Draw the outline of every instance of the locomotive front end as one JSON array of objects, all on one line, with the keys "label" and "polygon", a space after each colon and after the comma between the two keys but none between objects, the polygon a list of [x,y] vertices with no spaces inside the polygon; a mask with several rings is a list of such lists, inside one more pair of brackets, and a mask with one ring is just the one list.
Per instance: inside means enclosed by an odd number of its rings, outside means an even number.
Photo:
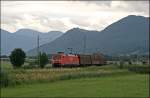
[{"label": "locomotive front end", "polygon": [[52,57],[51,64],[52,62],[52,67],[61,67],[62,63],[62,62],[61,58],[62,54],[54,54]]}]

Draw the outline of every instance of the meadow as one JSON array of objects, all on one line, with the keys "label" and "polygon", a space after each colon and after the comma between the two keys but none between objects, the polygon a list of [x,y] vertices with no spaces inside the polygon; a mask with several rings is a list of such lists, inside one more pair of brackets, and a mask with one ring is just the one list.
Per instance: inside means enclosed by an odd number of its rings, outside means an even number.
[{"label": "meadow", "polygon": [[[140,73],[134,72],[128,69],[128,65],[124,66],[123,70],[117,67],[119,66],[115,65],[97,66],[72,68],[50,68],[52,67],[42,69],[38,68],[28,69],[19,68],[21,69],[12,69],[11,64],[8,62],[2,62],[2,69],[4,69],[8,75],[9,79],[8,86],[6,87],[1,88],[1,96],[4,97],[148,97],[149,95],[149,74],[144,73]],[[139,65],[140,67],[145,65]]]},{"label": "meadow", "polygon": [[1,92],[1,96],[4,97],[146,97],[148,98],[149,94],[149,84],[148,75],[133,74],[135,75],[117,76],[112,76],[100,78],[87,78],[75,79],[60,81],[55,82],[51,83],[39,83],[31,85],[20,85],[15,87],[3,88]]}]

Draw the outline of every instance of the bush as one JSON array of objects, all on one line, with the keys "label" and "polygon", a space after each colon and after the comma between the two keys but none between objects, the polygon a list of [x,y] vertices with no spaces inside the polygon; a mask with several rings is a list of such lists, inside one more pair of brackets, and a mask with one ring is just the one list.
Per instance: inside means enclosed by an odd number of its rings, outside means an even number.
[{"label": "bush", "polygon": [[128,68],[130,72],[131,71],[138,73],[142,73],[149,74],[150,73],[150,69],[149,66],[131,66]]},{"label": "bush", "polygon": [[15,49],[11,52],[10,59],[11,62],[14,68],[21,67],[21,65],[23,65],[25,61],[25,57],[26,57],[25,53],[21,48],[17,48]]},{"label": "bush", "polygon": [[119,68],[122,69],[123,69],[124,65],[124,61],[120,61],[120,63]]},{"label": "bush", "polygon": [[46,54],[47,53],[39,53],[39,64],[41,68],[45,68],[44,67],[48,62],[48,58]]},{"label": "bush", "polygon": [[37,68],[38,66],[37,60],[31,60],[26,63],[28,64],[24,64],[23,67],[24,69],[28,69]]},{"label": "bush", "polygon": [[23,68],[26,69],[30,69],[37,68],[37,66],[36,65],[32,65],[28,64],[30,65],[24,65]]}]

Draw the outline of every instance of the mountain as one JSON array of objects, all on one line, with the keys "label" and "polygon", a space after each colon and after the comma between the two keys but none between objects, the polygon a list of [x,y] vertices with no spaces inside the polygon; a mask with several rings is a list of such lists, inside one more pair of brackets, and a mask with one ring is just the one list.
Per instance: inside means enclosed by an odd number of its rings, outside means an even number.
[{"label": "mountain", "polygon": [[12,33],[9,32],[1,29],[1,55],[9,55],[11,51],[15,48],[21,48],[25,51],[27,51],[28,50],[36,47],[36,39],[34,39],[31,37],[27,37],[20,35],[19,35]]},{"label": "mountain", "polygon": [[59,37],[64,33],[57,31],[52,31],[47,33],[43,33],[29,29],[21,29],[14,33],[11,33],[5,30],[0,29],[1,31],[1,55],[9,55],[11,51],[15,48],[21,48],[25,51],[27,51],[36,47],[37,47],[37,37],[39,33],[40,39],[40,45],[44,44],[48,42],[50,42]]},{"label": "mountain", "polygon": [[41,32],[30,29],[21,29],[17,31],[16,30],[15,34],[20,35],[31,37],[35,39],[37,39],[38,34],[40,38],[40,43],[41,45],[52,41],[57,38],[61,36],[63,33],[59,31],[53,31],[45,32]]},{"label": "mountain", "polygon": [[[141,16],[130,15],[126,17],[125,17],[114,23],[105,28],[104,30],[100,31],[91,31],[78,28],[74,28],[70,30],[68,30],[65,34],[51,42],[40,46],[40,51],[43,51],[49,54],[58,52],[59,51],[69,52],[70,51],[66,48],[72,48],[74,53],[83,53],[84,49],[84,47],[86,47],[85,50],[86,53],[101,52],[105,54],[111,55],[115,55],[128,54],[136,53],[140,54],[149,53],[149,16],[148,18]],[[31,49],[33,50],[28,51],[28,55],[35,55],[36,53],[36,49]]]}]

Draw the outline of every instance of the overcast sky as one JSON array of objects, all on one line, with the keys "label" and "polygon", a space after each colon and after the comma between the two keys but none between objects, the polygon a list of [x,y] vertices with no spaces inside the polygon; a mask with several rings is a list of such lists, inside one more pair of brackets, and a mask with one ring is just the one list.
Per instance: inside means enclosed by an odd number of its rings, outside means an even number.
[{"label": "overcast sky", "polygon": [[118,20],[129,15],[139,15],[147,17],[149,17],[149,1],[1,1],[1,28],[8,31],[13,32],[14,32],[19,29],[24,28],[28,28],[43,32],[53,31],[55,30],[64,32],[72,28],[77,27],[89,30],[99,30],[99,31],[105,28],[105,27]]}]

